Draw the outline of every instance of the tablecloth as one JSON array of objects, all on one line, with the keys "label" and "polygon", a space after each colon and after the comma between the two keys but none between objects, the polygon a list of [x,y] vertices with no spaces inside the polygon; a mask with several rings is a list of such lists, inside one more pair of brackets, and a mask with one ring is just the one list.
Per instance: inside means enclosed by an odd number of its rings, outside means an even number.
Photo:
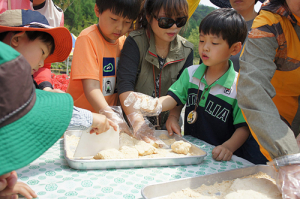
[{"label": "tablecloth", "polygon": [[156,167],[121,169],[91,170],[76,170],[69,167],[64,157],[64,148],[63,139],[58,140],[54,145],[41,156],[29,165],[21,169],[17,170],[19,181],[26,183],[37,193],[39,199],[67,199],[71,198],[106,199],[135,199],[142,198],[141,192],[142,188],[150,184],[170,181],[190,177],[209,174],[249,166],[253,166],[253,164],[243,159],[233,155],[232,160],[219,162],[212,159],[211,153],[214,146],[191,136],[184,136],[184,138],[208,153],[202,163],[197,165],[179,166]]}]

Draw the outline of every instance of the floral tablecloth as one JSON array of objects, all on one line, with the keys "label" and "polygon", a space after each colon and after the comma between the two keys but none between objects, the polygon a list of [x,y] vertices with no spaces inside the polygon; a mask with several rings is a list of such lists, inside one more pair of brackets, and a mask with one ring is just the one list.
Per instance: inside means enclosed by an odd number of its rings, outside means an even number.
[{"label": "floral tablecloth", "polygon": [[202,163],[198,165],[178,166],[119,169],[95,170],[76,170],[69,167],[64,157],[64,150],[63,139],[58,140],[52,147],[36,160],[29,165],[17,171],[20,181],[28,184],[37,194],[42,199],[48,198],[55,199],[80,198],[97,199],[95,198],[112,199],[122,198],[125,199],[131,199],[142,198],[141,192],[142,188],[150,184],[169,181],[179,179],[204,175],[253,165],[253,164],[234,155],[231,161],[225,162],[219,162],[212,159],[211,151],[215,147],[191,136],[184,136],[184,138],[207,152],[207,155]]}]

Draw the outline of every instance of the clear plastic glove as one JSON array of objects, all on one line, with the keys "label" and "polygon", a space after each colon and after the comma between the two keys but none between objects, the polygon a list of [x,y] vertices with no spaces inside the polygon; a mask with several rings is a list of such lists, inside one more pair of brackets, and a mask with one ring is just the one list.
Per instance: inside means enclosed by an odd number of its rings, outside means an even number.
[{"label": "clear plastic glove", "polygon": [[162,111],[162,105],[159,101],[158,98],[154,98],[150,96],[141,93],[135,92],[131,92],[125,100],[124,103],[124,105],[128,107],[129,106],[132,104],[133,104],[133,108],[139,112],[144,116],[155,116],[159,115]]},{"label": "clear plastic glove", "polygon": [[104,115],[109,119],[113,121],[115,123],[119,125],[119,128],[120,132],[124,132],[128,134],[128,135],[132,135],[132,132],[128,125],[123,116],[122,108],[119,106],[112,106],[110,107],[112,111],[108,111],[108,109],[101,109],[99,112],[99,113]]},{"label": "clear plastic glove", "polygon": [[266,163],[276,169],[277,173],[276,179],[276,183],[278,188],[282,194],[282,198],[285,199],[300,199],[300,152],[299,154],[289,155],[283,156],[275,159],[270,162]]},{"label": "clear plastic glove", "polygon": [[152,140],[156,140],[156,138],[154,136],[155,129],[151,123],[139,113],[135,112],[132,113],[128,115],[127,116],[127,117],[133,129],[133,136],[138,139],[141,140],[141,139],[148,143]]}]

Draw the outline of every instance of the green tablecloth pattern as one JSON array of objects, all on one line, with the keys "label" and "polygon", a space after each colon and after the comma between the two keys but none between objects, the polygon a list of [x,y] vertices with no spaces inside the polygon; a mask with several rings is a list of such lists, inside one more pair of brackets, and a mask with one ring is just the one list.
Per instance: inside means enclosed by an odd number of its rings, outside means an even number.
[{"label": "green tablecloth pattern", "polygon": [[40,157],[29,165],[17,171],[20,181],[28,184],[37,194],[42,199],[48,198],[55,199],[80,198],[98,199],[133,199],[142,198],[141,192],[142,188],[150,184],[163,182],[190,177],[209,174],[253,165],[253,164],[234,155],[231,161],[225,162],[219,162],[212,159],[211,151],[215,147],[191,136],[184,136],[184,138],[207,152],[207,155],[202,163],[198,165],[179,166],[157,167],[122,169],[90,170],[76,170],[69,167],[64,157],[64,150],[63,139],[58,140],[53,146]]}]

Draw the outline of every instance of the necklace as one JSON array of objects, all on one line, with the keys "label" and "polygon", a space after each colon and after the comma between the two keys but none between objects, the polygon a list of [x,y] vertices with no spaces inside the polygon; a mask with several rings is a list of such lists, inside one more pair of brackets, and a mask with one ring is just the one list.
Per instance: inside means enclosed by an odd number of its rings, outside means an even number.
[{"label": "necklace", "polygon": [[[195,105],[195,109],[189,112],[189,113],[187,117],[187,122],[188,124],[192,124],[196,122],[197,118],[198,114],[197,116],[197,112],[196,110],[200,101],[199,99],[198,101],[198,97],[200,88],[201,81],[205,74],[207,70],[207,67],[206,69],[201,78],[200,77],[199,85],[197,93],[196,101]],[[204,89],[203,96],[206,92],[206,91],[210,90],[211,86],[221,77],[224,75],[222,73],[222,75],[209,85],[208,86],[208,87]]]}]

